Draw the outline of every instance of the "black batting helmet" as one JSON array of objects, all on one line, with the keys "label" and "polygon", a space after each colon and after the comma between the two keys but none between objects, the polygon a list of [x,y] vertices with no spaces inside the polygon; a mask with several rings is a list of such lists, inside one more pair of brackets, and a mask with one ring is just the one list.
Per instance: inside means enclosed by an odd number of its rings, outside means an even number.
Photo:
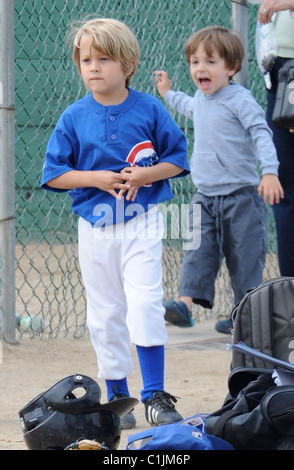
[{"label": "black batting helmet", "polygon": [[[132,409],[139,401],[134,398],[122,398],[100,405],[101,390],[98,384],[89,377],[79,374],[75,374],[61,380],[46,391],[37,396],[19,411],[20,422],[24,433],[24,439],[29,450],[62,450],[71,444],[81,439],[95,440],[110,450],[116,450],[120,441],[120,417]],[[77,396],[78,388],[84,393],[81,397]]]}]

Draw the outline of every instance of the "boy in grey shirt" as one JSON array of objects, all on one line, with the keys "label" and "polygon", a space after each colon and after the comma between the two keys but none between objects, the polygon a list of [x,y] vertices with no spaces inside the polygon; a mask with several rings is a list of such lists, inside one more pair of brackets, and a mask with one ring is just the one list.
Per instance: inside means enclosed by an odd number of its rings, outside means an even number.
[{"label": "boy in grey shirt", "polygon": [[[271,131],[266,123],[264,112],[248,90],[239,84],[230,82],[231,78],[240,70],[244,53],[243,45],[237,35],[223,27],[211,26],[192,34],[185,46],[185,53],[192,79],[198,89],[193,97],[179,91],[172,91],[170,81],[166,72],[156,71],[158,92],[169,106],[193,120],[194,128],[194,147],[190,162],[192,178],[197,190],[192,198],[190,208],[190,223],[192,223],[193,204],[201,204],[201,244],[198,249],[186,251],[181,269],[179,285],[179,301],[167,300],[164,304],[166,311],[166,320],[180,327],[193,326],[191,311],[193,303],[199,304],[205,308],[212,308],[214,300],[214,284],[223,256],[226,261],[236,302],[240,301],[247,291],[261,283],[266,253],[267,225],[267,211],[265,202],[278,203],[283,196],[283,190],[278,178],[278,162]],[[257,170],[259,161],[262,176],[261,181]]]}]

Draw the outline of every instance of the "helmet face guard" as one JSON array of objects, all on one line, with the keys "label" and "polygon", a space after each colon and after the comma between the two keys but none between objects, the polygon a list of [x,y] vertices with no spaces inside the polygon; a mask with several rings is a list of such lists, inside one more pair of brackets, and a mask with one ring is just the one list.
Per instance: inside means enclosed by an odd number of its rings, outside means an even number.
[{"label": "helmet face guard", "polygon": [[[64,449],[69,445],[81,439],[89,439],[97,441],[108,449],[116,450],[120,442],[120,417],[132,409],[139,401],[133,398],[123,398],[100,405],[101,390],[98,384],[87,376],[77,374],[65,378],[35,398],[19,411],[20,422],[24,433],[24,439],[29,450],[37,450]],[[83,395],[79,397],[76,393],[82,391]]]}]

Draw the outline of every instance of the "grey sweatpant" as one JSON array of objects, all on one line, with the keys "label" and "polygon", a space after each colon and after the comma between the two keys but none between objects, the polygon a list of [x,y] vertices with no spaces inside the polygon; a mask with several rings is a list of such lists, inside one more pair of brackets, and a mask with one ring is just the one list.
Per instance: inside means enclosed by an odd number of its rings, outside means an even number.
[{"label": "grey sweatpant", "polygon": [[212,308],[214,301],[216,277],[223,259],[225,258],[235,297],[235,303],[239,302],[250,288],[254,288],[262,282],[267,244],[267,208],[262,198],[255,187],[250,186],[243,188],[225,196],[219,196],[207,197],[199,193],[194,194],[190,204],[190,220],[193,220],[192,213],[193,204],[201,204],[201,243],[198,249],[185,252],[180,274],[179,289],[179,295],[192,297],[194,303],[199,304],[206,308]]}]

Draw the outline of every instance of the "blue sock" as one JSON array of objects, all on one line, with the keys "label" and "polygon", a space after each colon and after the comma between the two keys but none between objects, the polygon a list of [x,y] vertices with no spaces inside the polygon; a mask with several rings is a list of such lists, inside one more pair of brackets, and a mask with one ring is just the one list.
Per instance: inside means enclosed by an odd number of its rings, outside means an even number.
[{"label": "blue sock", "polygon": [[144,403],[147,399],[152,398],[154,391],[164,391],[164,358],[165,354],[164,350],[164,346],[156,346],[148,347],[136,346],[141,372],[143,383],[143,390],[141,390],[141,401]]},{"label": "blue sock", "polygon": [[127,380],[125,377],[124,379],[116,380],[105,380],[106,385],[107,389],[107,398],[109,402],[117,393],[125,395],[128,397],[130,396],[128,388]]}]

